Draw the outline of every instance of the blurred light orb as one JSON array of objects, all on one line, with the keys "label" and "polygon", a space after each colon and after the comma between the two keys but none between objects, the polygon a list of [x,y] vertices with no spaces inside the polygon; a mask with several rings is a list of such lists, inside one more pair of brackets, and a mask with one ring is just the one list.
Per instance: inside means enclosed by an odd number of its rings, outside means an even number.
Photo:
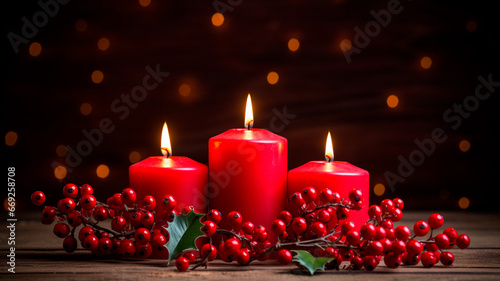
[{"label": "blurred light orb", "polygon": [[375,184],[374,189],[373,187],[374,194],[378,196],[382,196],[385,192],[386,189],[384,185],[380,183],[376,183],[378,184]]},{"label": "blurred light orb", "polygon": [[151,0],[139,0],[139,2],[140,6],[144,7],[148,7],[151,3]]},{"label": "blurred light orb", "polygon": [[345,52],[349,51],[352,47],[352,42],[348,39],[344,39],[340,42],[339,46],[340,44],[340,49],[344,52]]},{"label": "blurred light orb", "polygon": [[293,52],[297,51],[299,49],[300,45],[300,44],[299,40],[295,38],[291,38],[290,40],[289,38],[288,45],[288,49]]},{"label": "blurred light orb", "polygon": [[212,24],[217,27],[221,26],[224,22],[224,18],[223,14],[219,13],[214,13],[211,19]]},{"label": "blurred light orb", "polygon": [[54,170],[54,175],[57,179],[61,180],[65,178],[67,174],[67,169],[63,166],[57,166]]},{"label": "blurred light orb", "polygon": [[462,209],[467,209],[470,205],[470,200],[466,197],[461,197],[458,202],[459,207]]},{"label": "blurred light orb", "polygon": [[99,39],[97,43],[98,49],[102,51],[106,51],[110,46],[110,42],[108,38],[104,37],[103,37]]},{"label": "blurred light orb", "polygon": [[399,103],[399,98],[395,95],[391,95],[387,98],[386,102],[388,106],[388,107],[393,108],[397,107]]},{"label": "blurred light orb", "polygon": [[34,57],[36,57],[41,54],[42,48],[41,44],[37,42],[34,42],[30,44],[29,49],[29,54]]},{"label": "blurred light orb", "polygon": [[66,146],[61,144],[56,147],[56,152],[57,156],[62,157],[66,156],[66,155],[68,151]]},{"label": "blurred light orb", "polygon": [[83,32],[87,30],[88,24],[86,20],[82,19],[78,19],[75,24],[75,29],[79,32]]},{"label": "blurred light orb", "polygon": [[180,85],[178,91],[181,96],[185,97],[189,96],[189,95],[191,92],[191,88],[188,84],[184,83]]},{"label": "blurred light orb", "polygon": [[17,133],[13,131],[9,131],[5,136],[5,142],[7,146],[11,146],[15,145],[18,139],[18,135]]},{"label": "blurred light orb", "polygon": [[270,72],[269,72],[267,76],[267,80],[269,84],[273,85],[277,83],[279,79],[279,76],[277,72],[272,71]]},{"label": "blurred light orb", "polygon": [[467,140],[461,140],[459,143],[459,147],[460,151],[465,152],[469,151],[469,150],[471,146],[470,142]]},{"label": "blurred light orb", "polygon": [[432,63],[432,61],[430,57],[426,56],[425,56],[421,58],[420,63],[421,67],[424,69],[429,69],[431,67]]},{"label": "blurred light orb", "polygon": [[103,72],[99,70],[94,70],[91,75],[91,79],[93,83],[98,84],[102,82],[104,77]]},{"label": "blurred light orb", "polygon": [[92,111],[92,105],[88,103],[82,103],[80,107],[80,110],[81,114],[86,116],[89,115]]},{"label": "blurred light orb", "polygon": [[141,155],[140,153],[136,151],[132,151],[129,155],[129,159],[131,163],[136,163],[140,161],[141,159]]},{"label": "blurred light orb", "polygon": [[99,178],[106,178],[109,174],[110,171],[108,166],[103,164],[102,164],[98,166],[96,170],[96,173]]}]

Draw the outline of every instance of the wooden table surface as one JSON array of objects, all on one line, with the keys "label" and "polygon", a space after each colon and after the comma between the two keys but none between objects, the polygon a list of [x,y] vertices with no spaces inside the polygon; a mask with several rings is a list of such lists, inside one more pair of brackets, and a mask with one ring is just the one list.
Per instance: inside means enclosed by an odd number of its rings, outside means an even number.
[{"label": "wooden table surface", "polygon": [[[311,280],[431,280],[500,280],[500,214],[460,212],[441,212],[445,218],[445,227],[455,227],[459,233],[467,233],[471,239],[470,249],[451,249],[456,258],[453,266],[447,267],[438,264],[432,268],[424,268],[420,265],[414,266],[402,266],[396,269],[389,269],[381,263],[372,273],[365,270],[354,271],[346,270],[320,272],[311,277],[298,271],[294,265],[282,266],[275,261],[255,262],[248,266],[240,266],[234,262],[229,264],[221,261],[212,261],[207,269],[201,268],[188,272],[178,272],[174,266],[167,267],[164,260],[127,260],[108,257],[94,257],[88,251],[80,250],[70,254],[62,250],[62,241],[53,235],[51,226],[43,225],[35,219],[39,214],[18,215],[15,232],[16,249],[15,254],[15,275],[8,272],[9,265],[5,262],[8,251],[7,238],[10,233],[3,220],[1,228],[1,245],[2,257],[0,279],[5,280],[155,280],[179,279],[186,280],[301,280],[307,278]],[[403,219],[400,223],[410,226],[418,220],[427,218],[432,212],[414,211],[405,211]]]}]

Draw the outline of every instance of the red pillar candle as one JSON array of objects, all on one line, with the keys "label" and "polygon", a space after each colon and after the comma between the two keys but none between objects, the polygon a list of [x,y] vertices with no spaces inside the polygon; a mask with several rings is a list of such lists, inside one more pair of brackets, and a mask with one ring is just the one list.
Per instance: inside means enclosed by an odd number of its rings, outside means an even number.
[{"label": "red pillar candle", "polygon": [[[303,189],[310,186],[314,187],[318,193],[324,188],[328,188],[337,193],[343,198],[347,198],[350,191],[355,188],[360,190],[363,194],[363,208],[359,211],[351,210],[349,217],[345,220],[353,221],[358,229],[368,220],[367,210],[369,206],[369,174],[367,171],[357,167],[347,162],[341,161],[333,161],[333,148],[331,141],[330,132],[327,138],[326,161],[311,161],[288,172],[288,197],[296,192],[302,192]],[[332,226],[336,225],[336,220],[328,224]],[[336,231],[341,231],[339,226]]]},{"label": "red pillar candle", "polygon": [[207,183],[208,166],[186,157],[178,156],[172,156],[167,126],[165,122],[162,134],[162,152],[164,156],[149,157],[129,167],[129,184],[137,193],[137,200],[141,200],[147,195],[155,196],[156,204],[157,221],[163,213],[161,205],[163,199],[165,195],[173,195],[177,203],[176,211],[180,212],[182,207],[192,205],[197,212],[206,212],[207,203],[204,197],[204,193]]},{"label": "red pillar candle", "polygon": [[287,139],[264,129],[253,129],[253,118],[250,95],[247,96],[247,112],[245,120],[245,128],[237,129],[231,129],[209,139],[209,180],[207,192],[210,209],[216,209],[223,213],[222,227],[228,227],[226,217],[230,211],[238,211],[242,216],[242,222],[250,221],[256,226],[261,225],[265,227],[271,242],[275,240],[270,227],[272,222],[285,207],[287,184]]}]

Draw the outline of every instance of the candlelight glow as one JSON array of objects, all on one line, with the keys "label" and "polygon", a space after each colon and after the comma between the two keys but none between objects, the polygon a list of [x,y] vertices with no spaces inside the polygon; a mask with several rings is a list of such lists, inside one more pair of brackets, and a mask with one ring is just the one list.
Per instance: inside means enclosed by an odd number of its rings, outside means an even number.
[{"label": "candlelight glow", "polygon": [[245,114],[245,128],[249,129],[253,128],[254,120],[253,115],[253,111],[251,99],[250,94],[248,94],[247,98]]},{"label": "candlelight glow", "polygon": [[328,162],[329,162],[333,161],[334,157],[333,145],[332,141],[331,134],[329,131],[328,134],[326,142],[325,157]]},{"label": "candlelight glow", "polygon": [[161,149],[163,156],[164,156],[168,157],[172,155],[172,150],[171,145],[170,138],[167,125],[165,121],[163,127],[162,131],[161,144]]}]

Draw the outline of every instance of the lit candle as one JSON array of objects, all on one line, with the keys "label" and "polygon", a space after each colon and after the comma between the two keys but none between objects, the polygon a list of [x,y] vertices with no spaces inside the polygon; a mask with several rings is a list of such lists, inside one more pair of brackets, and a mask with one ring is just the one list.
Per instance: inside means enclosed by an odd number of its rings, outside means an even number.
[{"label": "lit candle", "polygon": [[158,201],[155,209],[158,219],[164,212],[160,206],[165,195],[171,195],[176,199],[177,205],[176,211],[180,212],[183,206],[193,206],[197,212],[206,212],[206,201],[202,197],[207,184],[207,179],[208,167],[203,164],[186,157],[178,156],[172,156],[172,151],[167,124],[164,122],[162,133],[161,149],[163,156],[159,156],[149,157],[129,167],[129,177],[130,187],[134,189],[138,195],[137,200],[141,200],[145,195],[152,195]]},{"label": "lit candle", "polygon": [[[296,192],[300,192],[305,188],[311,186],[315,188],[318,193],[324,188],[328,188],[335,192],[338,192],[341,197],[347,198],[350,191],[355,188],[360,190],[363,194],[363,209],[360,211],[351,211],[347,220],[353,221],[358,229],[368,220],[367,210],[369,202],[369,174],[367,171],[357,167],[347,162],[341,161],[334,161],[334,152],[330,133],[329,131],[326,143],[325,155],[326,161],[311,161],[288,172],[288,197]],[[335,225],[336,221],[330,223]]]},{"label": "lit candle", "polygon": [[[261,225],[265,227],[271,241],[275,240],[271,230],[271,223],[285,207],[287,174],[287,140],[267,130],[253,128],[254,123],[252,106],[250,94],[247,98],[244,128],[238,129],[231,129],[209,139],[209,181],[207,191],[210,207],[219,210],[225,216],[231,211],[238,211],[242,216],[243,222],[250,221],[255,225]],[[221,222],[223,228],[227,226],[225,217]]]}]

